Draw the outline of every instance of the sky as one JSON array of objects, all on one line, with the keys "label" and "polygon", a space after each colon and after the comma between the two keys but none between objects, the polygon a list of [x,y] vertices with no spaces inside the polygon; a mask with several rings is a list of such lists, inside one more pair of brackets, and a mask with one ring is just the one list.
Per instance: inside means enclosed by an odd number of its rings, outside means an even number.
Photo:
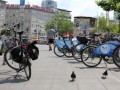
[{"label": "sky", "polygon": [[[96,5],[98,4],[95,3],[96,0],[55,0],[53,1],[57,1],[57,8],[64,9],[71,11],[73,12],[71,12],[72,18],[72,19],[76,16],[85,16],[96,17],[101,15],[101,13],[104,13],[105,15],[105,11],[100,7]],[[41,4],[42,0],[25,0],[25,4],[29,4],[28,3],[32,5],[36,5],[41,6]],[[8,4],[19,4],[20,2],[20,0],[5,0],[3,1],[7,1]],[[109,14],[111,20],[112,18],[113,20],[113,12],[112,10]]]}]

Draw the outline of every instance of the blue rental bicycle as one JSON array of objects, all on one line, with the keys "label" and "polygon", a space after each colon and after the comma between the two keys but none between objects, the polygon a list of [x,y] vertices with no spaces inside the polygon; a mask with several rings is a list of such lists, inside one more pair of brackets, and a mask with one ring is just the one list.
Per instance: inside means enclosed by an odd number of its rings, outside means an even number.
[{"label": "blue rental bicycle", "polygon": [[73,47],[75,47],[78,43],[78,41],[76,40],[72,41],[72,38],[68,37],[62,37],[62,39],[59,39],[55,40],[54,52],[56,56],[57,55],[59,57],[64,57],[62,56],[71,57],[73,56]]},{"label": "blue rental bicycle", "polygon": [[117,57],[118,59],[119,54],[118,56],[119,48],[116,48],[119,46],[120,48],[119,43],[118,41],[109,41],[107,42],[102,44],[98,46],[88,46],[84,48],[81,54],[81,58],[83,63],[87,66],[90,67],[94,67],[100,64],[102,60],[103,60],[109,63],[110,59],[108,58],[113,57],[113,62],[116,62],[115,64],[117,64],[117,66],[120,66],[120,64],[117,63]]}]

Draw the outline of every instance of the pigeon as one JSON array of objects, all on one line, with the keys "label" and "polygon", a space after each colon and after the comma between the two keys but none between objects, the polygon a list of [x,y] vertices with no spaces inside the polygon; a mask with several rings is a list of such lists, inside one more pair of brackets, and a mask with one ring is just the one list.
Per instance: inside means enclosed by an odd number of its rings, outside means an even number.
[{"label": "pigeon", "polygon": [[75,72],[74,74],[74,70],[71,75],[72,81],[74,81],[76,77]]},{"label": "pigeon", "polygon": [[107,69],[103,74],[103,77],[101,78],[106,79],[106,75],[107,77],[108,75]]}]

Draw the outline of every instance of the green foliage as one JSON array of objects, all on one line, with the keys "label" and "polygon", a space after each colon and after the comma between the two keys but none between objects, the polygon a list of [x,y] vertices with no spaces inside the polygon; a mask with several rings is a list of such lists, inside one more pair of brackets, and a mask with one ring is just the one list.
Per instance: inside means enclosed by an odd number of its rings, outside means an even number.
[{"label": "green foliage", "polygon": [[47,30],[51,28],[55,29],[54,28],[55,24],[57,25],[58,34],[61,35],[63,35],[64,32],[72,32],[73,24],[69,19],[69,17],[64,14],[60,13],[62,14],[55,14],[52,18],[52,20],[45,25],[46,29]]},{"label": "green foliage", "polygon": [[120,2],[116,4],[116,8],[117,6],[116,11],[119,12],[120,12]]},{"label": "green foliage", "polygon": [[116,6],[112,3],[111,2],[110,0],[98,0],[100,1],[97,0],[96,3],[97,5],[102,7],[105,11],[110,11],[114,9],[115,7]]},{"label": "green foliage", "polygon": [[102,8],[106,11],[109,11],[114,10],[116,12],[120,13],[120,0],[97,0],[96,3],[96,4]]},{"label": "green foliage", "polygon": [[108,23],[111,24],[109,26],[110,32],[117,33],[119,33],[119,29],[118,24],[117,24],[113,22]]},{"label": "green foliage", "polygon": [[9,30],[4,29],[2,30],[1,31],[1,35],[4,35],[2,34],[9,36],[12,34]]},{"label": "green foliage", "polygon": [[[103,32],[106,31],[106,19],[104,15],[102,13],[101,16],[99,18],[99,25],[98,30],[103,31]],[[113,22],[109,22],[109,28],[110,32],[114,33],[118,33],[119,28],[118,30],[118,24],[117,24]]]}]

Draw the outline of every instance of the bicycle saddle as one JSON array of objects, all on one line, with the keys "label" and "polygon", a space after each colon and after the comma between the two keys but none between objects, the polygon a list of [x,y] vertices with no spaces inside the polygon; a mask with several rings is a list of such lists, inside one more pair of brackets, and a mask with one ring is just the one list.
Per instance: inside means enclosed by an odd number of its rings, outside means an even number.
[{"label": "bicycle saddle", "polygon": [[24,31],[18,31],[17,33],[20,35],[24,33]]}]

